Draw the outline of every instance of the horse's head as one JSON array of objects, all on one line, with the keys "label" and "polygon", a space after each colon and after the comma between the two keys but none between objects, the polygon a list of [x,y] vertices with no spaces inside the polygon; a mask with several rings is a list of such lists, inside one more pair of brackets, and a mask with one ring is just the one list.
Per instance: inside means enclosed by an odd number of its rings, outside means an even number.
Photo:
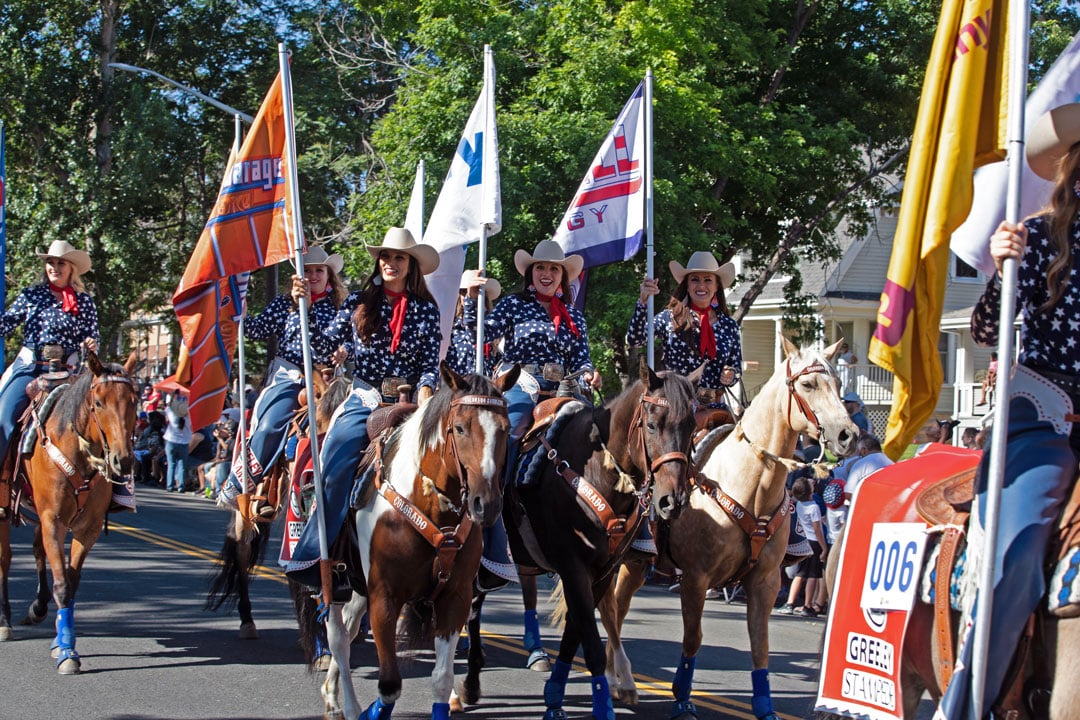
[{"label": "horse's head", "polygon": [[630,456],[649,480],[652,496],[652,504],[658,516],[670,520],[687,501],[689,488],[689,451],[695,426],[694,415],[695,386],[701,375],[702,367],[687,377],[671,372],[655,373],[642,358],[639,375],[640,393],[636,410],[628,428],[628,449]]},{"label": "horse's head", "polygon": [[495,523],[502,511],[501,483],[510,429],[506,403],[501,394],[514,385],[520,371],[516,367],[493,382],[478,375],[460,376],[444,362],[440,365],[441,389],[429,401],[425,414],[434,418],[440,418],[448,454],[444,452],[444,462],[450,475],[461,481],[462,509],[475,522],[487,528]]},{"label": "horse's head", "polygon": [[776,372],[782,374],[787,393],[780,393],[780,403],[788,423],[793,431],[817,438],[823,447],[829,447],[839,455],[844,456],[853,452],[860,430],[851,420],[840,398],[838,376],[831,362],[840,352],[841,340],[821,352],[806,348],[801,349],[781,335],[786,361]]},{"label": "horse's head", "polygon": [[138,395],[130,376],[134,366],[134,356],[130,357],[125,365],[102,363],[94,352],[87,353],[86,367],[89,371],[84,404],[89,421],[81,442],[83,449],[91,458],[92,463],[111,480],[120,480],[130,474],[132,467],[134,432],[138,400]]}]

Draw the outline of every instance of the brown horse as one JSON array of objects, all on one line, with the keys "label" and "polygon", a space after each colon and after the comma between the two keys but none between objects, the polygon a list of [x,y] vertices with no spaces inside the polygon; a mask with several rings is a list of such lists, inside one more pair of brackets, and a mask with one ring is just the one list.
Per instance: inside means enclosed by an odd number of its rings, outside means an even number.
[{"label": "brown horse", "polygon": [[[687,508],[670,522],[666,548],[676,566],[682,569],[681,602],[683,621],[683,649],[673,684],[674,703],[671,718],[692,718],[698,716],[690,698],[695,659],[702,642],[702,613],[707,589],[738,579],[745,588],[753,673],[753,711],[758,718],[774,718],[768,680],[768,618],[779,591],[781,565],[787,545],[790,502],[786,489],[787,474],[795,465],[791,459],[800,433],[813,436],[842,456],[853,449],[859,433],[840,401],[838,377],[830,362],[839,351],[839,342],[821,352],[799,348],[782,337],[786,357],[726,439],[703,452],[699,474],[705,479],[695,485]],[[640,563],[623,567],[613,596],[600,605],[612,660],[608,677],[615,696],[633,704],[638,700],[630,663],[620,643],[620,629],[632,596],[644,581],[644,565]]]},{"label": "brown horse", "polygon": [[453,683],[453,656],[460,632],[468,616],[472,585],[479,566],[483,541],[481,529],[494,523],[502,511],[501,479],[510,427],[503,392],[517,382],[517,368],[493,382],[477,375],[461,376],[442,363],[440,390],[396,429],[385,442],[376,465],[375,498],[353,514],[358,560],[345,568],[355,592],[347,604],[332,603],[327,617],[327,633],[333,657],[323,689],[327,717],[341,714],[337,690],[344,685],[344,716],[356,718],[361,710],[349,674],[349,646],[367,610],[379,658],[379,696],[361,717],[387,719],[402,689],[396,653],[397,625],[403,607],[410,640],[417,644],[434,639],[437,666],[432,676],[433,717],[449,718],[449,700]]},{"label": "brown horse", "polygon": [[[129,374],[134,365],[134,355],[125,366],[101,363],[95,354],[89,353],[83,371],[61,391],[30,456],[25,456],[16,471],[27,479],[39,523],[35,528],[34,548],[38,578],[37,598],[30,606],[23,624],[39,623],[46,618],[50,593],[46,571],[46,560],[52,573],[52,596],[57,606],[57,634],[51,648],[60,674],[76,674],[82,666],[75,648],[74,601],[85,559],[100,535],[112,496],[112,483],[124,483],[132,471],[133,439],[138,397]],[[10,566],[10,523],[0,521],[0,609],[0,640],[11,639],[7,578]],[[72,534],[70,554],[64,549],[68,533]]]}]

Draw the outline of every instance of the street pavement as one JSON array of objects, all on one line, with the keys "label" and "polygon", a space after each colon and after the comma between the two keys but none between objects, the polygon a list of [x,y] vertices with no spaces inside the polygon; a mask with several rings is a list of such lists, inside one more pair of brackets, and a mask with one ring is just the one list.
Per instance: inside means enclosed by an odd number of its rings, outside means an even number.
[{"label": "street pavement", "polygon": [[[276,563],[281,527],[275,524],[269,551],[253,585],[254,612],[260,635],[258,640],[239,640],[237,613],[204,610],[206,587],[230,515],[205,499],[139,486],[139,513],[111,516],[110,531],[91,552],[77,596],[76,629],[84,671],[78,676],[58,676],[49,654],[53,616],[39,626],[15,626],[15,641],[0,644],[0,720],[31,717],[115,720],[320,718],[323,706],[319,690],[323,675],[307,671],[297,643],[296,625],[285,580]],[[544,675],[524,669],[520,595],[511,587],[488,596],[483,615],[487,666],[482,676],[484,698],[461,717],[481,720],[542,719]],[[633,602],[624,635],[642,699],[636,708],[616,705],[616,717],[667,720],[671,703],[670,682],[680,654],[681,622],[678,598],[663,586],[646,585]],[[750,658],[743,603],[709,600],[705,608],[704,645],[698,657],[694,697],[702,720],[754,717],[750,710]],[[824,620],[774,615],[770,623],[771,679],[776,710],[783,720],[811,717]],[[403,662],[404,688],[393,717],[410,720],[430,717],[432,653],[417,653]],[[14,624],[22,618],[35,590],[30,528],[13,530],[14,559],[9,587]],[[352,680],[364,705],[374,700],[377,674],[371,639],[353,645]],[[567,692],[565,708],[571,718],[589,717],[589,690],[580,653]],[[541,578],[541,615],[550,611],[551,578]],[[553,654],[559,642],[555,630],[541,625],[545,647]],[[456,673],[465,673],[464,653],[459,649]]]}]

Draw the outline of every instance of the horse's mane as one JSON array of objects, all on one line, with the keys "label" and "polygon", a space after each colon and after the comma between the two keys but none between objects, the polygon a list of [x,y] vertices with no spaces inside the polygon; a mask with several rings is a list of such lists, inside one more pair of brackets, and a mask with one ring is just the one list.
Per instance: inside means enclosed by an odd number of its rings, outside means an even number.
[{"label": "horse's mane", "polygon": [[[89,391],[95,375],[89,368],[84,366],[73,382],[66,386],[64,391],[60,393],[52,414],[56,419],[60,428],[75,428],[86,411],[83,401]],[[128,377],[123,366],[115,363],[102,363],[103,375],[115,375],[123,377]]]}]

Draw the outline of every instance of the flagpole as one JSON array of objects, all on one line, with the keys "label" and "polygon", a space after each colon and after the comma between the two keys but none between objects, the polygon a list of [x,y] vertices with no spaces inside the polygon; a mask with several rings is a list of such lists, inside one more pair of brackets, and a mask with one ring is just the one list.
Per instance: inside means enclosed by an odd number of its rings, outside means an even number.
[{"label": "flagpole", "polygon": [[[644,155],[645,175],[646,251],[646,277],[654,278],[654,239],[653,216],[653,159],[652,154],[653,134],[652,95],[653,75],[651,69],[646,70],[644,94],[645,142]],[[647,298],[647,328],[646,359],[650,368],[655,368],[654,357],[654,296],[650,294]]]},{"label": "flagpole", "polygon": [[[312,465],[316,502],[316,515],[321,561],[329,558],[327,534],[324,508],[325,498],[319,451],[319,443],[316,420],[316,401],[312,378],[313,372],[308,311],[308,298],[302,295],[298,302],[303,351],[304,373],[308,415],[308,434],[311,451]],[[279,64],[282,81],[282,94],[284,109],[285,133],[285,152],[290,180],[288,184],[289,195],[286,199],[287,206],[292,208],[290,228],[295,245],[295,270],[300,277],[304,276],[303,254],[304,246],[301,212],[297,179],[294,117],[292,92],[288,53],[284,43],[279,43]]]},{"label": "flagpole", "polygon": [[[477,306],[476,337],[474,372],[478,375],[484,376],[484,351],[485,339],[484,326],[486,311],[486,289],[482,286],[478,289]],[[481,216],[484,222],[481,228],[478,249],[478,270],[480,276],[485,276],[487,254],[488,222],[489,218]],[[484,44],[484,92],[486,100],[493,100],[493,88],[486,88],[489,72],[493,77],[493,52],[490,45]],[[494,107],[486,107],[484,122],[484,138],[490,138],[495,131],[494,124]],[[481,204],[482,212],[489,207],[490,199],[488,195],[492,190],[485,177],[481,190]]]},{"label": "flagpole", "polygon": [[[972,681],[972,707],[977,718],[983,717],[994,584],[1001,495],[1004,477],[1006,447],[1009,417],[1009,399],[1011,372],[997,372],[995,388],[996,407],[993,425],[985,511],[985,523],[973,640]],[[1009,45],[1008,168],[1006,220],[1011,223],[1019,223],[1024,159],[1024,118],[1026,102],[1028,47],[1029,9],[1027,0],[1012,0],[1009,4]],[[1017,261],[1009,257],[1003,264],[999,326],[998,358],[1010,368],[1014,359],[1014,326],[1016,310]]]},{"label": "flagpole", "polygon": [[[6,232],[6,208],[7,200],[6,177],[6,136],[4,122],[0,118],[0,312],[4,311],[6,303],[6,257],[7,253]],[[0,342],[0,367],[4,366],[4,345]]]},{"label": "flagpole", "polygon": [[[247,435],[246,378],[245,342],[244,338],[246,315],[246,292],[244,306],[241,311],[237,326],[238,378],[238,394],[240,414],[239,427],[241,456],[242,460],[241,465],[241,493],[247,493],[251,492],[250,470],[248,464],[249,440]],[[234,140],[232,153],[234,163],[239,157],[243,133],[241,115],[237,112],[234,116]]]}]

